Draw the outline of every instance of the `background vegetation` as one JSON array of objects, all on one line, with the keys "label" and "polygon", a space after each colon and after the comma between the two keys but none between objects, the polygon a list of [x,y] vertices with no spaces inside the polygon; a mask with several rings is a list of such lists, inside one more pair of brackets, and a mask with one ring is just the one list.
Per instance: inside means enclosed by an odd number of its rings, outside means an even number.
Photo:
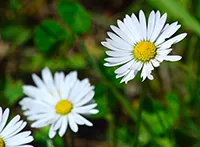
[{"label": "background vegetation", "polygon": [[[186,147],[200,147],[200,82],[200,44],[199,40],[200,34],[200,0],[81,0],[77,1],[61,0],[5,0],[0,2],[0,34],[1,38],[0,43],[0,106],[4,108],[9,107],[12,111],[12,116],[22,113],[18,104],[19,100],[24,96],[22,92],[22,85],[27,84],[33,84],[31,77],[32,72],[40,75],[41,69],[47,66],[53,71],[63,71],[66,73],[73,70],[77,70],[81,79],[88,77],[93,85],[95,85],[95,99],[98,104],[99,114],[89,117],[94,124],[93,128],[81,126],[79,132],[75,134],[71,134],[69,129],[65,138],[56,137],[52,140],[48,139],[48,128],[37,130],[31,129],[35,138],[34,147],[49,147],[53,146],[58,147],[71,146],[73,140],[76,147],[126,147],[133,146],[134,138],[136,131],[136,123],[139,100],[142,92],[145,97],[142,118],[142,123],[139,132],[139,140],[140,146],[149,147],[171,147],[175,146]],[[153,71],[155,79],[151,81],[146,80],[141,88],[141,80],[139,75],[127,84],[119,84],[119,80],[115,79],[114,68],[108,68],[103,66],[105,55],[105,48],[101,46],[100,42],[104,40],[106,36],[106,31],[110,30],[109,25],[116,24],[116,19],[121,19],[127,14],[133,13],[138,14],[140,9],[144,10],[148,17],[151,10],[159,10],[163,13],[168,12],[168,23],[178,21],[182,26],[179,32],[187,32],[188,36],[180,43],[174,46],[173,54],[180,54],[183,58],[180,62],[172,63],[163,62],[160,67]]]}]

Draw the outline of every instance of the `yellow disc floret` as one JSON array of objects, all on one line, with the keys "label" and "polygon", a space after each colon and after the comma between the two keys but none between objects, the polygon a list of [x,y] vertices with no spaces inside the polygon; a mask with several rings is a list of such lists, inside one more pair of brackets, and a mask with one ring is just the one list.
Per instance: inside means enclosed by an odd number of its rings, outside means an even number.
[{"label": "yellow disc floret", "polygon": [[134,56],[136,60],[144,62],[147,62],[154,58],[156,54],[156,46],[152,43],[148,41],[143,41],[138,43],[137,43],[134,48],[133,53]]},{"label": "yellow disc floret", "polygon": [[3,139],[1,137],[0,139],[0,147],[5,147],[5,144]]},{"label": "yellow disc floret", "polygon": [[71,111],[72,107],[72,103],[70,101],[66,100],[61,100],[56,104],[55,109],[56,107],[56,113],[58,114],[65,115],[69,113]]}]

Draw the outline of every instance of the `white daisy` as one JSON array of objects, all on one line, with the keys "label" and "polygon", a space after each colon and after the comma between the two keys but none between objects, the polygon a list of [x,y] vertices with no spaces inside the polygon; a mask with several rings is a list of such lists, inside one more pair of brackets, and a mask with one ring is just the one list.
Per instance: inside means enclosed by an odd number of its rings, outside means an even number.
[{"label": "white daisy", "polygon": [[168,61],[177,61],[181,59],[181,56],[173,55],[167,55],[172,51],[171,46],[176,43],[182,40],[186,35],[186,33],[183,33],[174,37],[170,38],[181,26],[176,22],[169,24],[165,24],[167,18],[167,14],[161,15],[159,11],[156,12],[152,11],[149,16],[147,24],[146,19],[144,14],[142,10],[140,10],[139,15],[139,21],[134,13],[130,16],[126,15],[123,22],[119,20],[117,21],[118,27],[111,25],[111,29],[115,32],[114,33],[110,32],[107,33],[110,38],[107,38],[105,42],[102,42],[102,45],[110,49],[109,51],[106,51],[106,54],[111,57],[105,59],[106,63],[103,65],[108,66],[114,66],[123,65],[114,71],[117,75],[116,78],[123,77],[121,81],[126,83],[130,80],[134,78],[138,72],[138,71],[142,70],[141,75],[143,82],[146,78],[153,80],[151,73],[154,68],[159,66],[161,62],[165,60]]},{"label": "white daisy", "polygon": [[3,113],[1,106],[0,109],[0,147],[34,147],[31,145],[27,145],[27,143],[29,143],[33,141],[33,137],[31,135],[30,137],[31,131],[29,131],[19,132],[23,129],[24,129],[27,123],[21,120],[19,115],[16,116],[6,125],[9,115],[9,111],[8,107]]},{"label": "white daisy", "polygon": [[88,114],[94,114],[98,113],[98,109],[93,109],[98,105],[92,101],[94,94],[94,86],[91,86],[88,79],[85,79],[80,81],[77,77],[77,71],[71,72],[65,76],[63,72],[56,72],[53,79],[51,72],[47,67],[42,70],[42,77],[43,81],[35,74],[31,75],[37,87],[33,86],[23,86],[23,91],[28,97],[23,98],[20,102],[23,110],[25,110],[24,115],[28,116],[28,120],[35,121],[31,126],[35,128],[40,128],[45,126],[50,125],[49,137],[52,138],[56,135],[56,131],[62,137],[65,133],[67,129],[68,125],[74,133],[78,131],[78,125],[83,125],[92,126],[93,124],[81,115]]}]

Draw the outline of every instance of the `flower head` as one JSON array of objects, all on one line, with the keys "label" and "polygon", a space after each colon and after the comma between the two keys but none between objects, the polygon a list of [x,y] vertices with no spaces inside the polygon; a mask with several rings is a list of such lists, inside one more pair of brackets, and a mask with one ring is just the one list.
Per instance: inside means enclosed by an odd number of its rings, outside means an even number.
[{"label": "flower head", "polygon": [[35,128],[40,128],[45,126],[50,125],[49,137],[52,138],[56,135],[56,131],[62,137],[67,130],[68,125],[72,131],[77,132],[78,130],[78,125],[83,125],[92,126],[93,124],[81,115],[88,114],[94,114],[98,113],[98,110],[94,108],[98,105],[92,101],[94,94],[94,86],[91,86],[88,79],[80,80],[77,77],[77,71],[71,72],[65,76],[63,72],[56,72],[53,78],[49,69],[45,67],[42,71],[42,81],[38,76],[34,74],[32,76],[34,82],[35,82],[36,86],[23,86],[23,90],[27,97],[20,101],[20,106],[21,104],[23,110],[25,110],[24,115],[28,116],[28,120],[34,121],[31,126]]},{"label": "flower head", "polygon": [[9,115],[9,111],[8,107],[3,113],[1,106],[0,109],[0,147],[23,147],[21,146],[34,147],[31,145],[27,145],[27,143],[29,143],[33,141],[33,137],[31,135],[30,137],[31,131],[29,131],[19,132],[23,129],[24,129],[27,123],[21,120],[19,115],[16,116],[6,125]]},{"label": "flower head", "polygon": [[185,38],[186,32],[171,38],[170,37],[182,26],[175,22],[171,24],[166,24],[167,14],[161,15],[159,11],[155,12],[153,10],[150,14],[147,22],[144,14],[142,10],[139,13],[139,18],[138,20],[134,13],[130,16],[126,15],[123,21],[117,20],[118,27],[111,25],[111,29],[115,32],[114,33],[110,32],[107,33],[110,38],[107,38],[105,42],[101,44],[111,50],[107,51],[106,50],[106,54],[111,57],[105,59],[106,63],[103,65],[108,66],[116,66],[120,65],[122,66],[115,70],[115,72],[117,74],[116,78],[123,77],[121,81],[126,83],[130,80],[134,78],[138,72],[138,71],[142,70],[141,75],[143,82],[147,78],[153,80],[151,73],[154,68],[159,66],[161,62],[165,60],[168,61],[177,61],[181,59],[181,56],[175,55],[168,55],[172,51],[171,46]]}]

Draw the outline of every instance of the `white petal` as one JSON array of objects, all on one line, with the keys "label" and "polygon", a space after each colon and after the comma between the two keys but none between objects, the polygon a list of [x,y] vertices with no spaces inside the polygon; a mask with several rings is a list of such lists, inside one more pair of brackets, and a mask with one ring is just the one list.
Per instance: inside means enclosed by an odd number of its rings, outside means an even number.
[{"label": "white petal", "polygon": [[176,25],[176,22],[172,24],[163,32],[162,31],[162,35],[161,33],[160,35],[156,41],[155,44],[156,46],[162,43],[168,38],[172,36],[181,26],[182,25]]},{"label": "white petal", "polygon": [[142,33],[143,35],[143,39],[146,40],[147,38],[147,32],[146,19],[144,12],[141,10],[140,9],[139,16],[140,24]]},{"label": "white petal", "polygon": [[59,132],[60,137],[62,137],[65,133],[67,129],[68,123],[68,117],[66,116],[62,118],[62,124],[60,129]]},{"label": "white petal", "polygon": [[77,106],[81,106],[86,104],[87,103],[91,101],[94,96],[95,92],[94,94],[94,91],[90,91],[87,95],[75,104],[73,105],[77,107]]},{"label": "white petal", "polygon": [[102,42],[101,43],[101,44],[109,49],[114,51],[127,52],[127,50],[120,49],[113,46],[108,42],[104,42],[106,41]]},{"label": "white petal", "polygon": [[40,93],[39,89],[33,86],[29,85],[26,85],[22,87],[23,89],[24,94],[28,95],[29,96],[34,98],[38,97],[38,96]]},{"label": "white petal", "polygon": [[145,64],[144,63],[141,74],[142,82],[146,79],[147,75],[146,72],[147,74],[146,70],[147,72],[147,65]]},{"label": "white petal", "polygon": [[90,104],[84,106],[72,108],[74,109],[72,111],[76,113],[84,114],[89,112],[89,111],[93,109],[98,105],[96,103]]},{"label": "white petal", "polygon": [[22,132],[12,137],[7,139],[5,142],[6,142],[6,146],[10,147],[11,146],[16,146],[14,147],[18,146],[23,145],[25,144],[33,141],[33,137],[29,135],[32,133],[29,131],[24,131],[26,132]]},{"label": "white petal", "polygon": [[169,56],[169,55],[164,57],[163,56],[164,60],[169,61],[178,61],[183,57],[176,55],[171,55]]},{"label": "white petal", "polygon": [[0,132],[1,132],[3,128],[4,128],[6,123],[8,119],[10,110],[7,108],[4,112],[2,118],[0,126]]},{"label": "white petal", "polygon": [[124,40],[113,33],[111,32],[107,32],[107,35],[114,41],[116,41],[127,46],[128,45],[134,46],[133,45],[133,43],[128,43]]},{"label": "white petal", "polygon": [[42,71],[42,77],[46,85],[50,84],[48,83],[53,83],[53,78],[51,72],[48,67],[45,67]]},{"label": "white petal", "polygon": [[5,139],[9,138],[15,135],[21,131],[23,129],[24,129],[27,124],[28,123],[24,122],[22,120],[18,122],[14,127],[10,133],[11,134],[9,134],[3,138]]},{"label": "white petal", "polygon": [[129,69],[124,72],[125,73],[117,74],[116,77],[117,79],[122,77],[128,74],[131,70],[130,71]]},{"label": "white petal", "polygon": [[115,57],[123,57],[132,55],[132,52],[127,52],[113,51],[106,51],[106,53],[108,56]]},{"label": "white petal", "polygon": [[151,71],[154,69],[151,63],[149,62],[150,63],[145,63],[142,70],[141,77],[144,79],[142,80],[143,82],[146,78],[147,76],[151,81],[153,78],[152,74],[151,76]]},{"label": "white petal", "polygon": [[78,131],[78,127],[76,123],[75,122],[74,117],[70,114],[68,115],[69,125],[70,127],[73,132],[77,132]]},{"label": "white petal", "polygon": [[54,76],[55,85],[58,91],[60,90],[63,85],[65,76],[63,72],[58,73],[57,71]]},{"label": "white petal", "polygon": [[95,109],[90,110],[88,113],[82,113],[85,114],[87,115],[88,114],[95,114],[99,113],[99,110]]},{"label": "white petal", "polygon": [[128,62],[133,59],[133,56],[127,56],[129,57],[121,58],[106,58],[105,60],[111,63],[105,63],[104,66],[115,66],[123,64],[127,62]]},{"label": "white petal", "polygon": [[124,23],[128,29],[132,36],[136,41],[136,42],[140,42],[138,41],[142,40],[143,37],[140,30],[140,33],[138,30],[138,27],[141,31],[140,24],[137,18],[133,21],[130,16],[126,15],[124,19]]},{"label": "white petal", "polygon": [[133,23],[131,30],[132,28],[132,32],[134,36],[135,34],[135,38],[137,39],[137,42],[141,41],[143,39],[141,27],[139,22],[137,18],[134,13],[132,13],[130,23],[132,20],[132,25]]},{"label": "white petal", "polygon": [[156,14],[157,14],[155,27],[152,35],[150,39],[151,42],[154,42],[157,38],[163,28],[166,21],[167,16],[166,12],[160,19],[160,15],[159,12],[160,14],[159,10]]},{"label": "white petal", "polygon": [[2,117],[2,108],[0,106],[0,123],[1,125]]},{"label": "white petal", "polygon": [[154,79],[152,75],[150,74],[147,76],[149,80],[153,80]]},{"label": "white petal", "polygon": [[79,125],[84,124],[88,126],[93,126],[93,124],[89,121],[80,115],[76,113],[73,113],[74,120],[77,121],[75,122],[81,124]]},{"label": "white petal", "polygon": [[59,129],[61,127],[62,123],[62,116],[59,116],[57,120],[57,122],[56,120],[53,124],[53,128],[55,131]]},{"label": "white petal", "polygon": [[168,49],[164,50],[157,50],[157,54],[163,56],[165,56],[169,54],[172,50],[173,49]]},{"label": "white petal", "polygon": [[131,45],[124,42],[120,42],[116,40],[112,40],[108,38],[105,40],[111,45],[119,50],[130,51],[132,51],[133,50]]},{"label": "white petal", "polygon": [[130,68],[130,70],[135,70],[140,71],[142,67],[143,63],[139,61],[135,61]]},{"label": "white petal", "polygon": [[120,37],[125,41],[131,45],[133,45],[137,42],[132,38],[134,37],[129,37],[121,30],[115,26],[112,25],[110,26],[113,31]]},{"label": "white petal", "polygon": [[158,67],[160,65],[160,61],[159,63],[156,59],[152,59],[151,62],[152,63],[154,67]]},{"label": "white petal", "polygon": [[121,74],[128,70],[134,62],[134,60],[130,60],[132,61],[128,62],[117,69],[115,71],[116,74]]},{"label": "white petal", "polygon": [[148,30],[147,36],[147,40],[151,40],[150,39],[155,27],[155,20],[156,20],[155,16],[155,12],[153,11],[151,11],[151,12],[148,19],[148,28],[147,32]]},{"label": "white petal", "polygon": [[37,86],[37,87],[46,89],[46,88],[43,82],[36,74],[32,74],[32,78],[34,82]]},{"label": "white petal", "polygon": [[171,45],[177,43],[186,37],[187,33],[184,33],[180,34],[166,41],[157,47],[161,50],[162,49],[166,49],[171,47]]},{"label": "white petal", "polygon": [[126,27],[128,26],[124,24],[121,20],[117,20],[117,23],[120,29],[121,30],[130,38],[132,38],[132,40],[135,44],[137,41],[130,31],[128,27]]},{"label": "white petal", "polygon": [[8,134],[12,133],[12,130],[16,128],[14,128],[16,124],[20,119],[20,116],[18,115],[14,117],[7,125],[0,134],[3,136],[7,136]]},{"label": "white petal", "polygon": [[136,70],[132,70],[128,73],[130,74],[128,74],[122,78],[122,81],[121,79],[120,83],[125,82],[126,85],[127,83],[127,82],[134,78],[136,75],[138,71]]},{"label": "white petal", "polygon": [[54,130],[52,124],[49,131],[49,138],[53,138],[56,134],[56,131]]},{"label": "white petal", "polygon": [[105,61],[112,63],[117,63],[126,61],[126,62],[134,58],[133,57],[132,55],[128,55],[130,56],[120,57],[115,57],[117,58],[113,57],[105,58]]}]

